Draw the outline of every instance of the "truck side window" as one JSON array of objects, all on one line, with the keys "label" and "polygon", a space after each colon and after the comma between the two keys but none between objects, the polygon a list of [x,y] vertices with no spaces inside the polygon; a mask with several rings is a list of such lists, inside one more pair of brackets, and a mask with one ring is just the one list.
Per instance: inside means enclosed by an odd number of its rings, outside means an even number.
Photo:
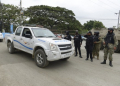
[{"label": "truck side window", "polygon": [[32,35],[30,30],[28,28],[24,28],[22,35],[23,37],[30,38],[26,36],[29,35],[27,34]]},{"label": "truck side window", "polygon": [[17,28],[15,35],[21,36],[20,35],[20,34],[22,30],[22,28]]}]

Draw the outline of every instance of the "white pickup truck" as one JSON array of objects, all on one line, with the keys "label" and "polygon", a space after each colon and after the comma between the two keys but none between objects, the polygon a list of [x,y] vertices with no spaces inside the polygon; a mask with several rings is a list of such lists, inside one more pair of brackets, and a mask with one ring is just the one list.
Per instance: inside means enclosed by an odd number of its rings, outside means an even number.
[{"label": "white pickup truck", "polygon": [[18,27],[17,27],[14,34],[11,34],[5,35],[5,41],[7,44],[8,49],[9,53],[14,53],[14,52],[16,49],[32,54],[32,56],[35,60],[35,64],[36,62],[37,66],[42,67],[46,67],[49,63],[49,61],[53,61],[63,59],[63,60],[67,60],[70,56],[72,56],[74,52],[74,48],[71,41],[70,41],[63,39],[58,38],[49,30],[45,28],[36,27],[20,26]]},{"label": "white pickup truck", "polygon": [[0,31],[0,42],[3,42],[3,35]]}]

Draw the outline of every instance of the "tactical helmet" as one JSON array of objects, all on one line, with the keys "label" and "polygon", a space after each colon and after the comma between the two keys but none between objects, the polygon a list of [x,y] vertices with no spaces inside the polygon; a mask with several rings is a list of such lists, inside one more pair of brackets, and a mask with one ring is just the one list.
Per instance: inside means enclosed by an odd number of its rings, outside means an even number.
[{"label": "tactical helmet", "polygon": [[99,32],[94,32],[95,34],[99,34]]},{"label": "tactical helmet", "polygon": [[114,29],[112,28],[108,28],[108,30],[110,30],[114,31]]},{"label": "tactical helmet", "polygon": [[88,31],[87,35],[89,32],[92,36],[92,32],[90,31]]}]

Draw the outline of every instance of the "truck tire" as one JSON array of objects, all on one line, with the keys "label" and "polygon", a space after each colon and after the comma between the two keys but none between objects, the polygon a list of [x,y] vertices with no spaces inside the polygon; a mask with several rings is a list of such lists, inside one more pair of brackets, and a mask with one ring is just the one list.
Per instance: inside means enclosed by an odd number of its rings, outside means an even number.
[{"label": "truck tire", "polygon": [[15,49],[13,43],[9,42],[7,43],[8,51],[10,54],[11,54],[15,52]]},{"label": "truck tire", "polygon": [[118,44],[115,51],[113,52],[118,53],[120,52],[120,42],[118,40]]},{"label": "truck tire", "polygon": [[0,39],[0,42],[3,42],[3,39]]},{"label": "truck tire", "polygon": [[66,57],[68,58],[66,58],[60,60],[66,61],[71,57]]},{"label": "truck tire", "polygon": [[46,67],[49,63],[49,61],[47,61],[47,57],[45,53],[42,49],[39,49],[35,51],[34,59],[37,66],[42,68]]}]

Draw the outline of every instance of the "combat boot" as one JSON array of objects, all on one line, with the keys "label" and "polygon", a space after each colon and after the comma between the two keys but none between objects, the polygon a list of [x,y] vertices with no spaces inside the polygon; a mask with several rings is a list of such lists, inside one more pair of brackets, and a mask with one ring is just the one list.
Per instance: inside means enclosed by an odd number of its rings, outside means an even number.
[{"label": "combat boot", "polygon": [[87,60],[88,60],[88,58],[84,59]]},{"label": "combat boot", "polygon": [[91,62],[93,62],[93,59],[91,59]]},{"label": "combat boot", "polygon": [[109,63],[109,64],[112,68],[113,67],[112,62],[111,60]]},{"label": "combat boot", "polygon": [[103,63],[102,61],[101,64],[106,64],[106,60],[104,59]]},{"label": "combat boot", "polygon": [[75,54],[75,58],[77,55],[78,54]]},{"label": "combat boot", "polygon": [[97,54],[97,60],[99,60],[99,54]]},{"label": "combat boot", "polygon": [[82,58],[81,54],[79,57]]}]

